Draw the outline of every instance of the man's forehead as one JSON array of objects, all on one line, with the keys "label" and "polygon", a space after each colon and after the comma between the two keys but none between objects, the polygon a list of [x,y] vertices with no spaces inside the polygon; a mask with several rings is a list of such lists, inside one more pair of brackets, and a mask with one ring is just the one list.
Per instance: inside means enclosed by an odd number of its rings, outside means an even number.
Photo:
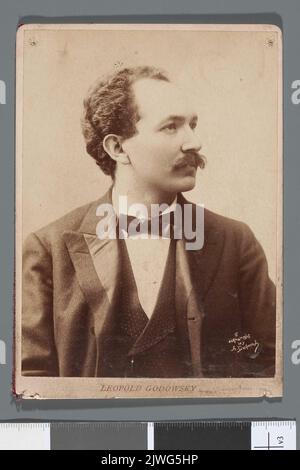
[{"label": "man's forehead", "polygon": [[191,97],[188,92],[177,85],[170,82],[154,79],[141,79],[134,83],[133,87],[136,103],[138,105],[139,113],[141,118],[148,118],[154,121],[159,121],[170,116],[178,116],[189,117],[197,114],[196,110],[192,102]]}]

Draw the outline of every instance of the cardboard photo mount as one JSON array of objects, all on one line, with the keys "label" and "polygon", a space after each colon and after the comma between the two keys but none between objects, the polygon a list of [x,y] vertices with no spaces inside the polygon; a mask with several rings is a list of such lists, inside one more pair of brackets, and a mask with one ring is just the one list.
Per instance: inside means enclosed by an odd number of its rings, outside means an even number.
[{"label": "cardboard photo mount", "polygon": [[[282,31],[274,25],[183,24],[31,24],[19,27],[17,35],[16,126],[16,249],[15,270],[15,364],[13,382],[14,396],[24,399],[160,398],[207,398],[282,397],[282,189],[282,148],[283,144],[282,107]],[[71,201],[80,183],[81,166],[74,169],[75,192],[64,199],[64,184],[72,184],[72,171],[70,155],[61,147],[61,166],[55,168],[57,149],[65,143],[69,152],[78,148],[79,127],[73,127],[72,115],[78,111],[91,75],[90,84],[98,75],[99,62],[93,66],[97,50],[104,42],[106,50],[101,52],[115,68],[142,64],[144,59],[151,66],[150,61],[163,62],[167,54],[166,41],[169,45],[169,62],[176,72],[189,65],[189,56],[193,74],[197,71],[197,54],[200,54],[199,81],[203,80],[207,89],[212,89],[211,78],[215,76],[223,83],[208,100],[213,107],[217,100],[228,100],[220,92],[233,95],[233,100],[244,99],[246,108],[253,97],[253,86],[262,97],[266,90],[271,90],[257,111],[267,119],[265,129],[260,129],[251,115],[245,125],[245,135],[257,136],[258,144],[265,145],[263,155],[253,155],[257,160],[257,172],[263,172],[266,184],[264,193],[259,189],[259,201],[252,200],[256,183],[248,169],[246,161],[231,158],[236,167],[232,171],[249,185],[249,205],[245,208],[242,203],[236,209],[241,217],[248,212],[255,221],[252,209],[253,204],[261,205],[260,213],[261,231],[268,262],[273,266],[273,280],[276,287],[276,369],[274,377],[236,378],[232,377],[220,378],[197,377],[193,378],[98,377],[34,376],[22,375],[22,268],[22,255],[23,243],[28,235],[80,205]],[[209,121],[208,128],[216,123],[216,134],[224,148],[226,138],[219,129],[218,115]],[[224,191],[229,205],[234,205],[239,195]],[[266,214],[277,229],[271,239],[268,231]],[[128,45],[134,35],[141,41],[130,49]],[[86,198],[81,204],[88,202],[92,189],[83,188]],[[219,152],[218,143],[211,143],[212,152]],[[47,135],[57,134],[57,141],[47,140]],[[240,85],[246,87],[235,95],[234,90]],[[214,203],[213,187],[207,192]],[[60,87],[70,90],[69,97],[64,90],[60,96]],[[245,136],[237,136],[238,146]],[[84,142],[77,153],[84,153]],[[145,58],[140,59],[144,44]],[[231,179],[226,172],[224,178],[227,182]],[[66,128],[59,134],[63,121]],[[252,154],[246,146],[245,155]],[[197,50],[197,39],[202,46]],[[44,146],[45,154],[38,153]],[[58,93],[57,103],[52,102]],[[265,204],[259,204],[263,196]],[[273,200],[274,187],[277,195]],[[227,169],[221,165],[220,172]],[[195,43],[194,50],[188,47]],[[57,191],[57,200],[52,199]],[[79,123],[80,114],[75,116]],[[242,69],[245,76],[239,75]],[[98,183],[92,182],[95,189]],[[59,101],[64,96],[66,101]],[[49,187],[44,186],[49,180]]]}]

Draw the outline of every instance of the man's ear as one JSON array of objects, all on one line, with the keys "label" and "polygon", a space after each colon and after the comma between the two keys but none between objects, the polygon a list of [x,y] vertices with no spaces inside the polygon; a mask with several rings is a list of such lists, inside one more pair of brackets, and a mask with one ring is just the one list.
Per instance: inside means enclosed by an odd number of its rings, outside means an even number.
[{"label": "man's ear", "polygon": [[122,141],[121,137],[115,134],[110,134],[106,135],[103,141],[103,146],[104,150],[108,153],[110,157],[118,163],[125,164],[129,164],[130,162],[129,158],[126,152],[123,150],[122,145]]}]

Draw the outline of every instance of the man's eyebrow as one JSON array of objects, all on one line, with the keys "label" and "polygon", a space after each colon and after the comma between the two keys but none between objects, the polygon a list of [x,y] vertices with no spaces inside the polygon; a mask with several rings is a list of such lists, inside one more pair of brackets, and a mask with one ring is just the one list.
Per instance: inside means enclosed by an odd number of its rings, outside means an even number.
[{"label": "man's eyebrow", "polygon": [[[165,122],[172,121],[184,122],[187,118],[186,116],[180,115],[169,115],[161,121],[160,122],[158,125],[158,127],[164,124]],[[188,120],[192,121],[196,121],[198,120],[198,116],[196,113],[189,117],[191,118]]]}]

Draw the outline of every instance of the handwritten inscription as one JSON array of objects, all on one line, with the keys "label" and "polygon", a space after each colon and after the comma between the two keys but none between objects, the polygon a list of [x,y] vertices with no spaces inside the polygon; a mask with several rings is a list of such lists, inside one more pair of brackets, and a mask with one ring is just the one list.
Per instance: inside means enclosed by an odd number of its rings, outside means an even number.
[{"label": "handwritten inscription", "polygon": [[236,332],[233,338],[229,339],[228,342],[231,346],[231,350],[229,351],[239,353],[243,351],[249,350],[253,350],[254,354],[258,353],[259,344],[256,339],[252,339],[250,334],[245,334],[241,336],[240,337],[238,332]]}]

